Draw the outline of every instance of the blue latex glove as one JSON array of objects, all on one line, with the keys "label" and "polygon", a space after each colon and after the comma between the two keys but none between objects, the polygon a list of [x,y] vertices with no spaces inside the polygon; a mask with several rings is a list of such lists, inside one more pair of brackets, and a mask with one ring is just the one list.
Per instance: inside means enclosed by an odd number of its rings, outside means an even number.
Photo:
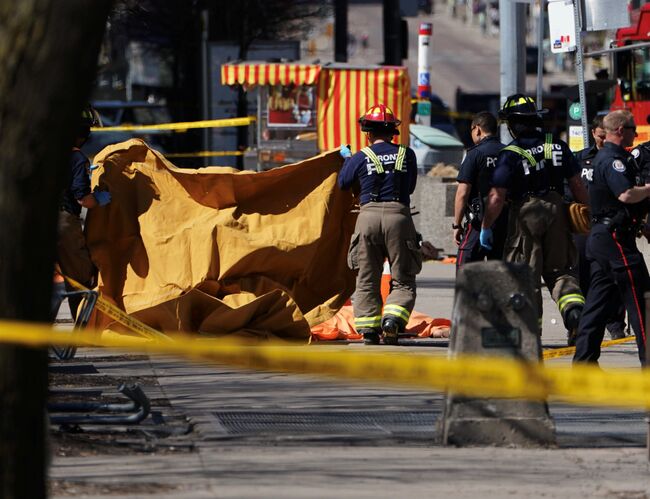
[{"label": "blue latex glove", "polygon": [[480,237],[480,245],[484,248],[488,250],[492,250],[493,240],[493,232],[491,228],[481,228]]},{"label": "blue latex glove", "polygon": [[344,159],[352,156],[351,150],[350,150],[349,146],[345,145],[341,145],[340,148],[340,154]]},{"label": "blue latex glove", "polygon": [[93,194],[97,201],[99,206],[104,206],[110,203],[111,201],[111,196],[110,192],[106,191],[94,191]]},{"label": "blue latex glove", "polygon": [[99,165],[97,164],[91,164],[89,167],[89,169],[91,173],[98,168],[99,168]]}]

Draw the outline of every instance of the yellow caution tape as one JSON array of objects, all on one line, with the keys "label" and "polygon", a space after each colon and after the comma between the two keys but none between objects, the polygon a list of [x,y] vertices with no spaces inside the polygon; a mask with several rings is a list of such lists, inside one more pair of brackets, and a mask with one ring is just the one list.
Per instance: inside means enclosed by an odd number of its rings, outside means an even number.
[{"label": "yellow caution tape", "polygon": [[202,361],[207,360],[245,368],[311,374],[329,375],[341,378],[376,382],[399,383],[430,389],[451,391],[468,396],[544,400],[549,397],[580,404],[646,408],[650,407],[650,370],[626,369],[605,371],[590,365],[575,365],[571,367],[546,367],[542,364],[522,361],[513,358],[466,356],[451,359],[440,356],[404,354],[392,352],[382,353],[362,348],[297,346],[284,343],[268,343],[256,345],[226,338],[211,340],[180,338],[175,341],[143,341],[136,338],[118,335],[90,335],[78,333],[65,334],[52,330],[50,326],[0,320],[0,341],[38,347],[54,344],[83,346],[96,345],[157,353],[181,355]]},{"label": "yellow caution tape", "polygon": [[90,129],[94,132],[132,131],[145,131],[160,130],[183,131],[190,129],[221,127],[227,127],[246,126],[257,121],[253,115],[247,117],[212,120],[206,120],[190,122],[182,122],[158,124],[146,125],[126,125],[103,127],[93,127]]},{"label": "yellow caution tape", "polygon": [[[162,342],[168,342],[173,341],[171,338],[147,325],[126,313],[100,295],[99,295],[96,302],[95,307],[100,311],[126,327],[133,332],[137,333],[145,338]],[[73,279],[67,276],[63,276],[66,281],[73,287],[79,290],[83,290],[87,291],[88,289]]]},{"label": "yellow caution tape", "polygon": [[[574,355],[576,348],[574,347],[564,347],[560,348],[557,348],[545,350],[542,355],[544,360],[561,357],[565,356]],[[635,336],[630,336],[620,339],[603,341],[601,344],[601,348],[622,344],[630,342],[635,341]]]},{"label": "yellow caution tape", "polygon": [[180,153],[165,153],[164,156],[168,158],[173,158],[196,157],[210,157],[233,156],[241,156],[245,153],[242,151],[198,151],[200,152]]}]

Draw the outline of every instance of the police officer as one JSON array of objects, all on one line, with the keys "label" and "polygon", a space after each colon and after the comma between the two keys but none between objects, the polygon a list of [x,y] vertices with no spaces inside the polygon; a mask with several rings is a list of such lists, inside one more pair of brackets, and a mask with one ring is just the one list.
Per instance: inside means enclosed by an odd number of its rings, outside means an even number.
[{"label": "police officer", "polygon": [[[90,179],[90,163],[88,158],[80,149],[90,135],[90,128],[99,124],[97,115],[89,105],[83,112],[72,150],[67,178],[67,184],[61,199],[58,227],[58,240],[57,245],[58,263],[64,275],[70,277],[87,287],[93,287],[95,268],[90,256],[86,243],[80,216],[82,207],[90,209],[110,203],[112,197],[108,191],[99,191],[91,192]],[[68,299],[72,316],[76,317],[77,308],[81,300],[80,296],[72,296]],[[66,286],[69,292],[73,290],[66,281]]]},{"label": "police officer", "polygon": [[[341,146],[341,155],[346,159],[338,177],[339,186],[345,190],[358,184],[360,188],[360,211],[349,250],[348,261],[352,270],[358,270],[354,303],[355,327],[363,335],[365,344],[378,344],[382,333],[385,344],[398,344],[398,334],[404,331],[416,298],[416,275],[421,270],[422,260],[416,231],[410,212],[410,195],[415,189],[417,174],[417,166],[415,154],[409,147],[392,143],[393,136],[397,135],[400,122],[389,108],[382,104],[377,104],[358,120],[370,144],[352,156],[348,146]],[[381,277],[385,258],[389,261],[391,272],[391,287],[382,313],[382,300],[380,292]]]},{"label": "police officer", "polygon": [[558,306],[568,332],[576,328],[585,301],[571,267],[575,261],[575,249],[570,232],[562,194],[565,178],[575,198],[586,204],[587,194],[578,174],[579,169],[574,156],[566,144],[540,131],[543,124],[541,114],[547,110],[538,111],[533,100],[521,94],[516,94],[507,98],[498,116],[505,121],[514,140],[500,152],[493,175],[486,213],[483,220],[480,237],[481,245],[489,249],[493,243],[492,226],[500,213],[507,197],[510,203],[508,231],[504,254],[506,261],[527,263],[533,268],[540,325],[542,314],[541,277],[545,283]]},{"label": "police officer", "polygon": [[644,182],[646,183],[650,183],[650,140],[640,144],[634,148],[631,152],[632,155],[635,159],[637,164],[641,170]]},{"label": "police officer", "polygon": [[647,215],[649,206],[650,186],[644,182],[640,169],[633,157],[624,149],[632,145],[637,132],[633,116],[629,111],[620,110],[609,113],[604,120],[606,139],[594,162],[594,174],[589,193],[593,225],[588,239],[586,252],[591,271],[591,284],[584,311],[579,325],[574,362],[597,362],[604,333],[604,324],[614,311],[616,303],[614,298],[618,293],[622,296],[632,328],[635,332],[640,360],[645,364],[645,301],[644,294],[648,289],[648,271],[643,257],[636,245],[636,238],[640,231],[647,233],[643,225],[643,218]]},{"label": "police officer", "polygon": [[[604,115],[596,115],[592,122],[591,130],[594,144],[578,152],[576,156],[581,168],[580,176],[586,188],[589,189],[589,184],[593,179],[593,162],[597,153],[603,146],[605,139],[606,133],[603,127]],[[588,293],[590,282],[590,266],[586,256],[586,248],[587,234],[574,234],[573,236],[578,254],[578,275],[582,293],[586,297]],[[625,308],[619,296],[616,296],[612,299],[618,301],[618,306],[616,311],[610,320],[606,327],[612,339],[619,339],[626,336],[625,329]],[[569,346],[575,345],[575,336],[569,337]],[[574,201],[570,192],[566,193],[569,202]]]},{"label": "police officer", "polygon": [[465,263],[487,259],[501,259],[503,255],[503,246],[507,229],[507,209],[502,210],[494,225],[494,236],[492,250],[487,250],[481,246],[479,241],[480,227],[488,192],[490,188],[489,182],[499,153],[504,146],[495,135],[497,131],[497,122],[495,117],[486,110],[475,115],[471,123],[471,138],[475,145],[469,149],[460,167],[457,179],[458,184],[454,204],[454,221],[452,225],[455,241],[458,246],[456,265],[458,270]]}]

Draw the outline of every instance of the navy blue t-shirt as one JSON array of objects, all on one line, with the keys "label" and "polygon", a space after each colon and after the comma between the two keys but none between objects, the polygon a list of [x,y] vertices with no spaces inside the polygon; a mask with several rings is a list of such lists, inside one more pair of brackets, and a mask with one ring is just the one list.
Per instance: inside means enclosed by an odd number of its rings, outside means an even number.
[{"label": "navy blue t-shirt", "polygon": [[650,141],[640,144],[631,151],[632,156],[634,157],[638,166],[641,171],[644,183],[650,183]]},{"label": "navy blue t-shirt", "polygon": [[532,155],[536,163],[535,165],[530,165],[528,160],[518,153],[504,149],[500,153],[498,157],[492,180],[492,186],[507,189],[509,200],[518,201],[529,195],[534,196],[543,196],[553,189],[562,195],[564,181],[579,173],[580,169],[575,157],[566,143],[560,140],[553,140],[550,159],[544,159],[545,135],[540,132],[534,132],[520,137],[512,141],[509,145],[514,145],[523,149]]},{"label": "navy blue t-shirt", "polygon": [[475,145],[469,148],[465,157],[460,166],[457,181],[461,183],[466,183],[471,185],[470,195],[468,199],[469,203],[479,197],[483,198],[488,195],[490,184],[490,180],[499,153],[504,146],[496,136],[488,136]]},{"label": "navy blue t-shirt", "polygon": [[90,162],[83,152],[77,149],[73,149],[69,164],[70,168],[68,172],[67,185],[62,197],[61,206],[64,210],[75,215],[79,216],[81,212],[81,206],[78,201],[87,195],[91,193],[89,174],[89,170]]},{"label": "navy blue t-shirt", "polygon": [[407,147],[402,172],[397,173],[393,171],[397,157],[398,145],[387,142],[379,142],[371,146],[372,151],[377,155],[383,166],[385,174],[377,174],[375,164],[361,151],[346,159],[338,177],[338,183],[342,190],[348,190],[358,181],[360,185],[360,205],[371,201],[371,196],[375,188],[375,182],[379,176],[380,186],[377,202],[394,201],[394,175],[400,175],[399,190],[399,202],[410,206],[410,195],[415,189],[417,178],[417,161],[414,151]]},{"label": "navy blue t-shirt", "polygon": [[623,203],[617,199],[622,193],[635,186],[643,185],[643,181],[641,171],[632,155],[619,145],[606,141],[594,159],[594,168],[593,181],[589,189],[591,213],[595,216],[614,216],[619,210],[626,210],[640,216],[644,215],[647,207],[647,200],[632,204]]}]

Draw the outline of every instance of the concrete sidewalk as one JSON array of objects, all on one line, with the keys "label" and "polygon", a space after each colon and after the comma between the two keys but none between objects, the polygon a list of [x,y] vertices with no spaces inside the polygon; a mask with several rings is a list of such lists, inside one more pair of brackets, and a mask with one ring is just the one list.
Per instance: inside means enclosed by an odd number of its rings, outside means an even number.
[{"label": "concrete sidewalk", "polygon": [[[394,386],[341,382],[313,376],[247,371],[220,365],[200,365],[165,357],[111,363],[104,352],[84,348],[72,364],[94,364],[98,376],[155,378],[154,396],[169,402],[159,419],[181,415],[191,424],[194,431],[174,439],[177,446],[191,449],[186,452],[162,451],[154,438],[151,452],[94,453],[90,455],[54,456],[50,476],[58,484],[56,497],[145,497],[151,495],[164,498],[237,497],[395,497],[507,497],[650,497],[648,463],[644,446],[647,426],[642,412],[550,404],[557,427],[559,449],[442,448],[436,442],[435,423],[442,409],[443,394]],[[440,317],[449,317],[453,300],[454,266],[427,262],[419,279],[418,310]],[[546,294],[543,345],[563,346],[564,336],[559,315]],[[427,355],[446,355],[445,340],[429,340],[396,347],[369,347],[351,343],[348,348],[405,351]],[[603,367],[637,367],[635,346],[627,345],[606,350]],[[566,363],[570,359],[557,359],[550,363]],[[102,363],[92,360],[103,354]],[[320,343],[313,348],[330,348]]]}]

